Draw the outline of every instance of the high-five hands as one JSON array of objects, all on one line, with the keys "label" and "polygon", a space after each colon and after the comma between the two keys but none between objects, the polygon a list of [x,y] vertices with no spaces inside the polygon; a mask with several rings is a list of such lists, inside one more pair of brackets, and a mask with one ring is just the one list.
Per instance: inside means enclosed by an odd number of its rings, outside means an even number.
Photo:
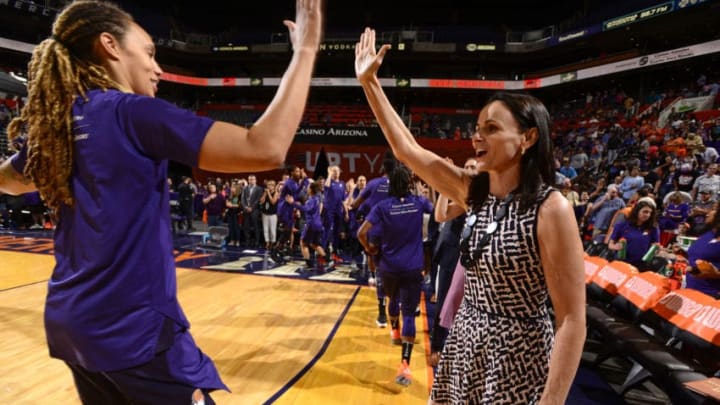
[{"label": "high-five hands", "polygon": [[360,37],[360,41],[355,45],[355,70],[357,79],[362,83],[369,81],[376,77],[377,72],[387,51],[392,47],[388,44],[384,44],[376,53],[375,47],[376,43],[376,31],[367,27]]},{"label": "high-five hands", "polygon": [[283,23],[288,29],[291,42],[293,46],[293,50],[297,52],[304,49],[314,52],[318,51],[322,35],[322,13],[321,6],[322,0],[296,0],[296,17],[294,22],[290,20],[284,20]]}]

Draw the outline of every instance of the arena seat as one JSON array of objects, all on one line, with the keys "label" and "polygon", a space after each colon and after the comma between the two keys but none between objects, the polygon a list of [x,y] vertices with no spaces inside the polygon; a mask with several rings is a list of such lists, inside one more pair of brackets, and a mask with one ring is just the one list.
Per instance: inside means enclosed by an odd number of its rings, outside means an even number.
[{"label": "arena seat", "polygon": [[598,355],[593,364],[598,365],[611,357],[621,356],[630,360],[633,365],[625,380],[621,389],[622,394],[650,378],[664,390],[674,403],[703,404],[712,401],[684,387],[685,382],[702,380],[717,373],[720,368],[720,301],[694,290],[684,289],[670,291],[670,282],[658,273],[646,272],[634,275],[620,286],[610,304],[593,302],[588,303],[587,310],[588,323],[591,333],[599,335],[605,344],[605,350]]},{"label": "arena seat", "polygon": [[592,277],[587,287],[588,295],[597,300],[608,303],[616,296],[620,287],[635,274],[639,273],[635,267],[628,263],[617,260],[613,260],[597,271]]}]

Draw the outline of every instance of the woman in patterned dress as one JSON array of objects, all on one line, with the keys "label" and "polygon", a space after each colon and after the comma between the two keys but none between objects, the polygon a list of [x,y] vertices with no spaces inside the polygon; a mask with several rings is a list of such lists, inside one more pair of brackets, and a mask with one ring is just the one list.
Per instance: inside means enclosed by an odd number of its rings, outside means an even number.
[{"label": "woman in patterned dress", "polygon": [[428,184],[453,201],[464,203],[469,215],[461,242],[461,259],[467,268],[463,302],[455,319],[440,361],[431,394],[430,404],[561,404],[565,402],[579,363],[585,338],[585,293],[582,246],[572,207],[562,194],[549,186],[554,180],[549,114],[541,102],[530,95],[502,93],[493,96],[480,112],[472,141],[479,175],[457,167],[418,144],[388,100],[376,75],[389,45],[384,45],[376,52],[374,31],[367,28],[356,45],[356,74],[375,116],[396,156]]}]

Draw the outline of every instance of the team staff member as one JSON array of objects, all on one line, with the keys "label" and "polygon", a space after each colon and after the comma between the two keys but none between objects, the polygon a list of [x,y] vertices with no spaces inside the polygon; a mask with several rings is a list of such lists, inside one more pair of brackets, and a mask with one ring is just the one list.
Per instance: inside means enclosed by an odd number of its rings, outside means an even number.
[{"label": "team staff member", "polygon": [[[468,209],[467,221],[462,233],[460,262],[467,268],[463,300],[443,350],[431,393],[431,401],[436,404],[556,404],[565,402],[580,360],[585,339],[585,289],[583,265],[583,249],[572,207],[563,195],[552,188],[554,174],[549,114],[542,102],[530,95],[518,93],[499,93],[491,97],[479,113],[472,139],[478,174],[469,173],[419,145],[384,93],[377,72],[390,45],[383,45],[377,51],[374,30],[367,28],[355,47],[355,71],[370,106],[396,157],[434,189]],[[554,313],[554,323],[548,310],[551,302]]]}]

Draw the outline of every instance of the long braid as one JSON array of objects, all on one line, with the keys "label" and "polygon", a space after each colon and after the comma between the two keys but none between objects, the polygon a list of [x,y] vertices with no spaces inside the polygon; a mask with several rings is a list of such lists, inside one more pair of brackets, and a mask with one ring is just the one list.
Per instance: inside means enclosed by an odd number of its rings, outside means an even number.
[{"label": "long braid", "polygon": [[108,74],[105,68],[100,65],[93,54],[93,43],[100,33],[107,32],[121,39],[133,18],[112,3],[91,0],[75,1],[59,14],[53,26],[53,36],[41,42],[35,49],[28,67],[28,99],[19,116],[8,125],[8,135],[10,140],[26,135],[28,159],[23,174],[32,180],[48,207],[57,212],[62,204],[72,206],[73,200],[70,182],[73,161],[72,104],[77,96],[85,98],[88,90],[95,89],[121,88]]}]

